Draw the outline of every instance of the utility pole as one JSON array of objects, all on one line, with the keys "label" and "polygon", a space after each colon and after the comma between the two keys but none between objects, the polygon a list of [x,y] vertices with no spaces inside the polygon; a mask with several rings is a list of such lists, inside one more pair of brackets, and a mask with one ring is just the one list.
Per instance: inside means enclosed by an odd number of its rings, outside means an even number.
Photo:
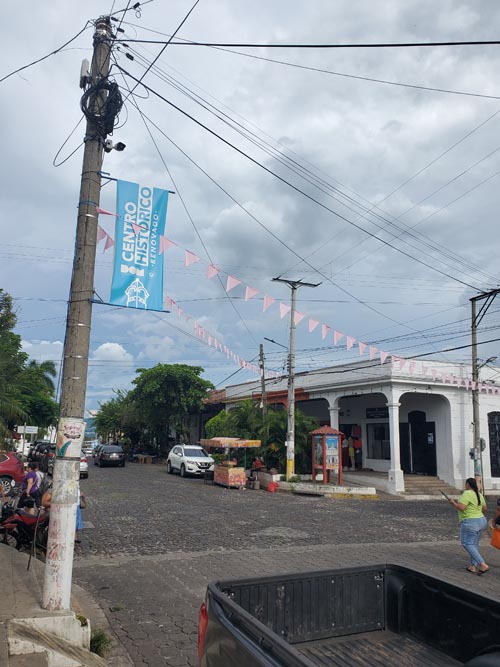
[{"label": "utility pole", "polygon": [[[480,427],[479,396],[479,371],[482,366],[478,363],[477,350],[477,328],[480,323],[486,314],[496,295],[500,293],[500,288],[482,293],[470,299],[471,305],[471,357],[473,386],[472,393],[473,423],[473,445],[474,475],[476,480],[480,486],[482,492],[484,492],[484,479],[482,465],[482,457]],[[477,313],[476,303],[479,301],[485,301]]]},{"label": "utility pole", "polygon": [[295,281],[279,278],[273,278],[273,281],[287,284],[291,289],[290,331],[290,336],[288,362],[288,388],[287,411],[287,430],[286,451],[287,455],[286,476],[287,481],[294,476],[295,472],[295,370],[295,334],[296,326],[295,322],[296,302],[296,295],[298,287],[318,287],[321,283],[316,284],[306,283],[299,280]]},{"label": "utility pole", "polygon": [[97,229],[97,207],[100,201],[101,171],[106,133],[112,131],[106,123],[109,84],[108,80],[111,46],[113,37],[109,17],[101,17],[96,21],[93,42],[94,49],[90,77],[86,76],[82,87],[87,86],[88,110],[77,222],[75,251],[67,316],[62,375],[56,458],[53,477],[53,489],[42,604],[46,610],[70,610],[70,603],[77,504],[80,457],[85,428],[84,416],[91,323]]},{"label": "utility pole", "polygon": [[261,343],[259,346],[259,363],[261,379],[262,415],[265,418],[267,411],[267,401],[265,379],[264,356],[263,344]]}]

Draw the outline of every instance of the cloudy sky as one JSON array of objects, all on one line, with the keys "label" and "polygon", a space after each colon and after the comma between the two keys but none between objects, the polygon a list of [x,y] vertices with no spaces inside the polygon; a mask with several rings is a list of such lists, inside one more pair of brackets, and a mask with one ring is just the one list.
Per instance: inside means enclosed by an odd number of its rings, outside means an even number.
[{"label": "cloudy sky", "polygon": [[[258,165],[143,88],[125,106],[113,138],[127,144],[125,152],[106,155],[104,169],[114,177],[176,190],[169,203],[166,234],[180,246],[168,251],[165,261],[165,290],[183,309],[244,359],[255,360],[260,342],[264,342],[268,367],[279,371],[286,351],[264,340],[264,336],[287,344],[287,319],[280,320],[278,302],[289,299],[289,289],[270,280],[278,276],[321,283],[320,288],[299,290],[298,310],[307,315],[297,328],[298,368],[307,369],[359,357],[357,349],[334,348],[331,334],[323,341],[320,329],[308,334],[308,317],[384,350],[406,356],[432,352],[435,359],[468,361],[470,349],[442,353],[442,349],[469,344],[469,297],[498,285],[498,190],[500,182],[500,122],[499,45],[400,49],[231,49],[239,54],[213,48],[169,45],[143,82],[255,160]],[[19,331],[32,358],[60,360],[73,249],[82,152],[81,144],[83,122],[59,150],[81,118],[78,83],[81,60],[91,56],[92,26],[65,50],[2,82],[2,232],[0,286],[15,296]],[[424,0],[314,0],[310,2],[201,0],[177,36],[189,40],[222,43],[354,43],[483,40],[495,38],[491,26],[499,25],[500,7],[496,1]],[[100,305],[94,308],[87,408],[94,408],[117,388],[128,388],[136,368],[181,361],[204,366],[206,377],[220,386],[238,368],[221,353],[193,338],[192,323],[171,314],[131,312]],[[3,16],[1,76],[58,48],[89,21],[111,10],[111,1],[34,3],[21,0]],[[132,40],[166,40],[192,7],[192,0],[152,0],[139,13],[128,11],[122,25],[133,62],[125,57],[126,47],[115,49],[116,62],[137,78],[162,47]],[[98,247],[95,288],[104,301],[109,300],[112,254]],[[482,323],[481,340],[495,339],[496,303]],[[103,188],[101,206],[114,211],[116,191],[112,182]],[[222,268],[221,279],[205,280],[208,260]],[[183,248],[199,254],[201,261],[185,269]],[[223,286],[229,273],[243,282],[227,296]],[[156,148],[135,105],[162,131],[150,125]],[[265,314],[261,313],[264,293],[278,300]],[[480,347],[480,357],[496,355],[497,343]],[[260,291],[249,303],[243,300],[245,284]],[[101,218],[101,225],[114,237],[113,218]],[[248,371],[239,371],[229,382],[253,378]],[[116,66],[112,73],[125,91],[126,82]],[[364,79],[379,79],[417,87],[396,86]],[[116,1],[114,11],[127,6]]]}]

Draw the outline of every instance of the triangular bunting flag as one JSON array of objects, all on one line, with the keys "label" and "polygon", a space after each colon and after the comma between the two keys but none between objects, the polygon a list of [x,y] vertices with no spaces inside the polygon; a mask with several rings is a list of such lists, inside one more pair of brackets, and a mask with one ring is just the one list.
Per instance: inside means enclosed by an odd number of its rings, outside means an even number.
[{"label": "triangular bunting flag", "polygon": [[346,346],[347,350],[350,350],[355,342],[356,342],[356,339],[354,337],[348,336],[346,338]]},{"label": "triangular bunting flag", "polygon": [[103,209],[99,207],[96,207],[96,212],[97,214],[108,215],[116,217],[119,217],[119,215],[113,212]]},{"label": "triangular bunting flag", "polygon": [[300,323],[305,316],[306,315],[298,311],[295,311],[294,314],[294,324],[297,325]]},{"label": "triangular bunting flag", "polygon": [[209,264],[207,269],[206,278],[209,279],[213,278],[215,276],[219,273],[220,273],[220,269],[211,264]]},{"label": "triangular bunting flag", "polygon": [[115,245],[115,243],[111,236],[107,235],[103,251],[104,252],[111,248]]},{"label": "triangular bunting flag", "polygon": [[133,222],[132,221],[131,225],[135,235],[137,237],[142,230],[143,228],[139,225]]},{"label": "triangular bunting flag", "polygon": [[159,254],[162,254],[171,247],[176,246],[177,244],[166,237],[161,235],[160,236],[160,241]]},{"label": "triangular bunting flag", "polygon": [[335,330],[334,329],[334,334],[333,338],[334,342],[334,345],[337,345],[344,335],[344,334]]},{"label": "triangular bunting flag", "polygon": [[212,344],[212,336],[210,335],[208,335],[208,345],[211,346]]},{"label": "triangular bunting flag", "polygon": [[312,318],[309,318],[308,330],[310,334],[311,333],[316,329],[316,328],[319,324],[319,321]]},{"label": "triangular bunting flag", "polygon": [[200,257],[188,250],[185,250],[185,254],[184,267],[188,267],[194,263],[200,261]]},{"label": "triangular bunting flag", "polygon": [[324,340],[328,334],[328,333],[331,329],[331,327],[327,325],[323,324],[322,325],[321,329],[322,333],[322,339]]},{"label": "triangular bunting flag", "polygon": [[376,355],[377,349],[375,346],[370,346],[369,351],[369,359],[372,360],[374,359]]},{"label": "triangular bunting flag", "polygon": [[107,234],[103,228],[99,225],[97,227],[97,237],[96,241],[98,245],[99,242],[107,237]]},{"label": "triangular bunting flag", "polygon": [[381,364],[384,364],[388,356],[388,353],[384,351],[379,351],[380,361]]},{"label": "triangular bunting flag", "polygon": [[251,299],[257,294],[260,292],[254,288],[250,286],[247,286],[245,292],[245,299],[243,300],[247,301]]},{"label": "triangular bunting flag", "polygon": [[275,301],[275,299],[274,298],[267,295],[265,295],[264,298],[263,308],[263,312],[265,312]]},{"label": "triangular bunting flag", "polygon": [[359,350],[359,354],[362,355],[364,354],[367,346],[366,344],[362,342],[358,342]]},{"label": "triangular bunting flag", "polygon": [[280,318],[282,319],[290,312],[291,308],[291,307],[286,304],[282,303],[281,302],[279,307],[280,309]]},{"label": "triangular bunting flag", "polygon": [[230,291],[242,282],[240,280],[228,274],[226,288],[226,292]]}]

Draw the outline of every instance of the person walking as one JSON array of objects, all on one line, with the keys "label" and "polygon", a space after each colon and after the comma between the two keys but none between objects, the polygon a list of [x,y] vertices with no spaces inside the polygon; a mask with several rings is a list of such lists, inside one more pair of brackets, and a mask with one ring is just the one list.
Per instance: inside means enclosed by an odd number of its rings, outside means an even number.
[{"label": "person walking", "polygon": [[467,478],[464,491],[458,500],[449,499],[449,503],[457,510],[460,523],[460,540],[462,545],[469,555],[471,564],[466,568],[468,572],[479,575],[486,573],[490,569],[479,552],[479,542],[481,535],[487,524],[487,518],[484,516],[487,510],[485,499],[478,489],[476,480],[473,478]]}]

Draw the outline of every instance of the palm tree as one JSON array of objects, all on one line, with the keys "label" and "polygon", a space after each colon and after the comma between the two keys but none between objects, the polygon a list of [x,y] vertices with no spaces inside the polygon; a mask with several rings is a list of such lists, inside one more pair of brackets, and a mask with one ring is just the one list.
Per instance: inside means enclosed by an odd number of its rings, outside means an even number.
[{"label": "palm tree", "polygon": [[54,361],[48,360],[41,362],[34,360],[30,360],[28,367],[30,370],[38,374],[40,378],[45,385],[50,395],[54,395],[55,391],[55,384],[53,380],[57,375],[56,365]]}]

